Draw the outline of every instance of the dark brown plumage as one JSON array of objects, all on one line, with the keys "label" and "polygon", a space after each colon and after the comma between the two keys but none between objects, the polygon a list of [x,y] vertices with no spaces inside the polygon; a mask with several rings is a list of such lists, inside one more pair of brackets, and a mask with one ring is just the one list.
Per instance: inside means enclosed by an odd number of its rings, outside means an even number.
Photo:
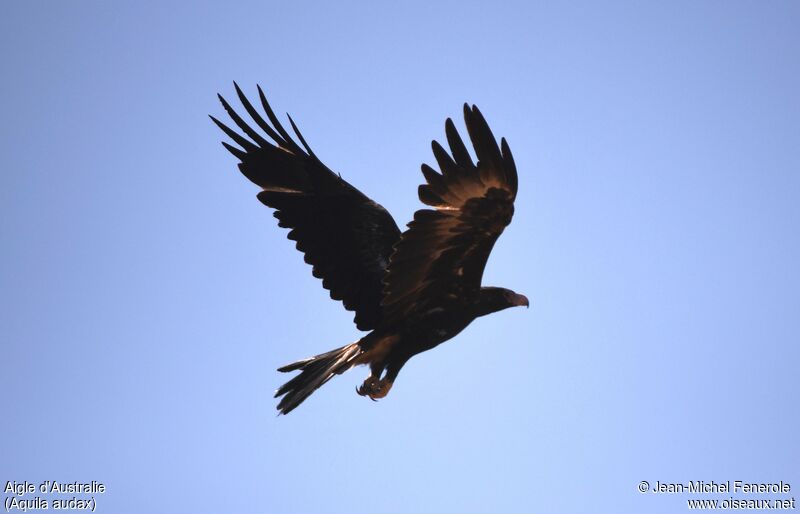
[{"label": "dark brown plumage", "polygon": [[311,150],[292,120],[288,118],[302,148],[292,139],[275,116],[259,86],[258,93],[268,124],[234,83],[236,92],[246,111],[270,141],[246,123],[220,95],[222,106],[249,140],[213,117],[213,121],[241,148],[222,143],[238,159],[241,172],[262,189],[257,198],[274,210],[280,226],[291,229],[289,235],[333,299],[342,301],[346,309],[354,311],[356,327],[371,332],[355,343],[279,368],[279,372],[302,371],[276,391],[279,412],[287,414],[330,378],[360,364],[369,364],[371,373],[357,392],[373,399],[385,397],[406,360],[453,337],[478,317],[513,306],[528,305],[528,299],[507,289],[481,286],[483,272],[494,243],[512,219],[517,188],[517,172],[509,147],[503,138],[499,147],[478,107],[464,105],[465,124],[478,161],[474,164],[452,121],[448,118],[445,128],[450,154],[435,141],[431,145],[441,173],[424,164],[421,169],[427,182],[419,187],[420,201],[433,208],[418,210],[402,235],[390,214],[325,166]]}]

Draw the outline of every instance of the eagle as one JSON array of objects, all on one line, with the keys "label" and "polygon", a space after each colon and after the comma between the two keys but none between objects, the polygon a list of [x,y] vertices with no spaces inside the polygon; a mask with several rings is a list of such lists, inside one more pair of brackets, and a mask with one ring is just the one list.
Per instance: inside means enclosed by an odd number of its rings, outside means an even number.
[{"label": "eagle", "polygon": [[482,275],[493,246],[512,218],[519,183],[515,163],[505,138],[498,144],[483,116],[476,106],[463,105],[465,125],[478,162],[472,159],[452,120],[447,118],[444,129],[450,153],[434,140],[431,145],[439,171],[423,163],[424,183],[417,188],[420,201],[431,208],[418,209],[403,233],[389,212],[325,165],[314,153],[290,116],[286,115],[301,147],[279,122],[259,85],[256,90],[267,122],[234,81],[235,91],[244,109],[261,132],[249,125],[220,94],[218,99],[241,134],[210,115],[213,122],[238,146],[223,142],[223,146],[240,161],[238,167],[243,175],[262,189],[256,197],[273,210],[279,226],[289,229],[288,235],[334,300],[341,301],[346,309],[355,313],[354,322],[359,330],[369,332],[354,343],[280,367],[279,372],[301,372],[276,390],[279,414],[288,414],[328,380],[358,365],[369,365],[370,374],[355,391],[374,400],[387,396],[404,364],[413,356],[433,348],[457,335],[476,318],[514,306],[530,306],[527,297],[505,288],[482,286]]}]

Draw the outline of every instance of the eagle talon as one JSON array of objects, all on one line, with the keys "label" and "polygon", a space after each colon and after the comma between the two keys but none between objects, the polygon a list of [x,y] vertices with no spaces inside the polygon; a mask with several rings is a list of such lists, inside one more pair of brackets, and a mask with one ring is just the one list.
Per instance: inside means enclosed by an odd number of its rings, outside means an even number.
[{"label": "eagle talon", "polygon": [[391,390],[392,383],[382,379],[379,383],[378,388],[369,395],[372,400],[375,401],[380,398],[383,398],[388,395],[390,388]]},{"label": "eagle talon", "polygon": [[356,393],[362,396],[367,396],[368,394],[370,397],[372,392],[375,388],[375,383],[379,380],[373,376],[368,376],[365,380],[361,386],[356,388]]},{"label": "eagle talon", "polygon": [[376,401],[381,398],[385,397],[388,393],[392,386],[392,382],[386,379],[380,380],[373,376],[369,376],[360,387],[356,388],[357,393],[362,396],[368,396],[371,400]]}]

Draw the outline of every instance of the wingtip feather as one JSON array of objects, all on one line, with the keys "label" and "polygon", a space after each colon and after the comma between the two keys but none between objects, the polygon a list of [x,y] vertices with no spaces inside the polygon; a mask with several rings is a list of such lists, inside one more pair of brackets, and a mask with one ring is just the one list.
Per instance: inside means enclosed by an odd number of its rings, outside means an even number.
[{"label": "wingtip feather", "polygon": [[246,152],[227,143],[223,141],[221,143],[227,150],[241,161],[245,160],[247,154]]}]

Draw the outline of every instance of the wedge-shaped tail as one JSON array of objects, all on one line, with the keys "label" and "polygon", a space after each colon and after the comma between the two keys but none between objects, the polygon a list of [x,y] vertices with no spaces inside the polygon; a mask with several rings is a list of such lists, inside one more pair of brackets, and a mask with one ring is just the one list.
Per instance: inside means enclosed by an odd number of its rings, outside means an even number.
[{"label": "wedge-shaped tail", "polygon": [[278,389],[275,394],[276,398],[283,396],[277,407],[281,414],[287,414],[299,405],[317,389],[323,385],[335,375],[345,372],[355,364],[355,360],[363,351],[357,342],[328,352],[292,363],[278,369],[281,373],[301,370],[300,374],[290,380]]}]

